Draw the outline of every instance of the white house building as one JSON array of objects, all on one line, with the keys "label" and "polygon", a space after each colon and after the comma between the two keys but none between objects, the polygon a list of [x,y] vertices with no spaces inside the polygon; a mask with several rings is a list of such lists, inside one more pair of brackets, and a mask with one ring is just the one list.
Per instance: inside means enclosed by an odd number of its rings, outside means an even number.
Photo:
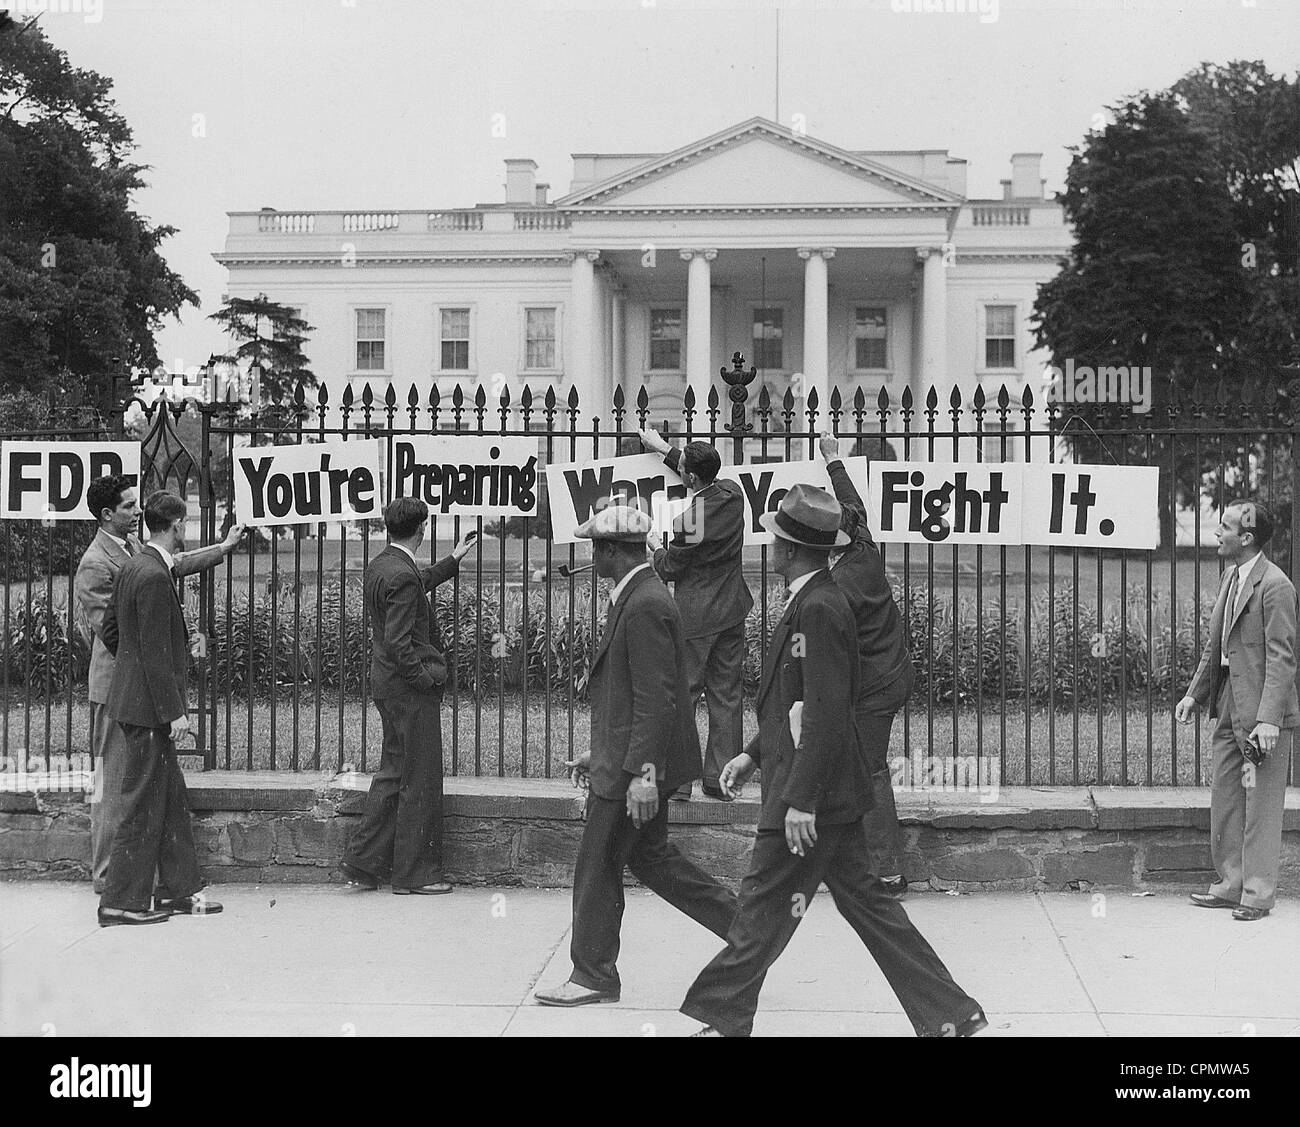
[{"label": "white house building", "polygon": [[431,381],[446,395],[459,383],[469,397],[482,384],[493,399],[508,384],[513,403],[526,383],[536,399],[551,385],[561,397],[578,388],[583,428],[594,414],[608,425],[613,389],[622,385],[630,405],[643,384],[650,396],[652,418],[679,421],[683,391],[693,386],[701,407],[715,384],[727,407],[719,371],[737,350],[760,371],[749,404],[765,384],[777,403],[789,386],[801,400],[811,388],[866,392],[872,403],[882,385],[896,399],[909,384],[920,400],[933,383],[945,400],[953,384],[994,397],[1004,382],[1017,397],[1026,381],[1038,382],[1044,358],[1034,354],[1029,318],[1038,285],[1055,274],[1071,243],[1060,206],[1044,199],[1039,153],[1014,154],[1001,200],[968,199],[966,162],[941,150],[850,151],[757,117],[668,153],[576,153],[569,191],[553,201],[532,159],[506,160],[505,200],[462,209],[232,212],[225,249],[214,257],[229,270],[229,296],[264,294],[294,307],[314,326],[307,353],[334,404],[345,385],[395,388],[402,406],[412,384],[425,402]]}]

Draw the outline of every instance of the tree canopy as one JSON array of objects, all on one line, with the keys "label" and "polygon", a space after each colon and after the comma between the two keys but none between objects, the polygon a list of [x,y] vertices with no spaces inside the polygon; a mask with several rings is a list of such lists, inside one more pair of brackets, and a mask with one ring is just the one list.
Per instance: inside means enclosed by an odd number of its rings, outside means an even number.
[{"label": "tree canopy", "polygon": [[7,388],[74,393],[84,390],[92,400],[105,404],[114,368],[154,369],[159,362],[154,336],[165,318],[198,301],[197,296],[166,263],[158,249],[175,228],[151,224],[132,207],[132,194],[143,186],[146,167],[132,162],[133,134],[111,99],[112,81],[90,70],[77,68],[48,41],[34,18],[21,23],[0,12],[0,319],[6,326],[0,341],[0,379]]}]

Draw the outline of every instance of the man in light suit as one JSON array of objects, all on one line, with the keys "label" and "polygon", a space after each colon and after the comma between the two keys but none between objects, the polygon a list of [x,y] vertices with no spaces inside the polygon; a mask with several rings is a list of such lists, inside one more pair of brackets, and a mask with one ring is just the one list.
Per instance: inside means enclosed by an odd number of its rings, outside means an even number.
[{"label": "man in light suit", "polygon": [[1186,696],[1175,706],[1178,721],[1190,724],[1195,708],[1209,706],[1209,717],[1219,719],[1213,735],[1213,771],[1211,789],[1211,856],[1219,878],[1206,893],[1193,893],[1192,902],[1200,907],[1232,909],[1233,919],[1251,922],[1264,918],[1274,906],[1281,842],[1286,782],[1294,729],[1300,722],[1296,683],[1297,592],[1285,574],[1262,554],[1275,528],[1272,515],[1259,503],[1246,501],[1227,506],[1216,531],[1219,557],[1229,564],[1212,614],[1206,646]]},{"label": "man in light suit", "polygon": [[[87,488],[87,503],[98,524],[98,531],[79,562],[73,588],[83,618],[79,625],[91,651],[88,685],[91,720],[91,745],[96,767],[94,792],[90,803],[93,888],[97,894],[102,893],[112,839],[119,821],[125,751],[120,728],[109,716],[105,707],[116,661],[104,642],[103,623],[118,572],[126,562],[143,549],[137,535],[140,512],[133,476],[111,475],[93,480]],[[177,554],[174,558],[174,575],[180,577],[213,567],[236,548],[244,528],[235,524],[221,543]]]},{"label": "man in light suit", "polygon": [[645,557],[650,518],[631,506],[609,505],[580,527],[577,536],[592,539],[596,575],[614,581],[607,621],[591,667],[591,750],[566,764],[576,785],[589,782],[586,818],[574,876],[571,978],[563,984],[534,994],[539,1004],[565,1007],[619,1001],[621,988],[617,966],[624,901],[623,872],[625,867],[653,891],[719,937],[725,937],[737,907],[735,895],[696,867],[667,839],[668,793],[700,776],[699,739],[685,673],[685,646],[678,609]]},{"label": "man in light suit", "polygon": [[839,911],[861,938],[887,979],[919,1036],[969,1036],[988,1025],[979,1005],[956,984],[938,957],[872,871],[862,818],[872,802],[871,772],[857,733],[854,709],[860,674],[856,625],[847,600],[827,569],[830,551],[847,547],[839,503],[826,490],[797,483],[761,522],[776,538],[771,552],[775,568],[787,581],[787,604],[767,649],[758,698],[759,732],[742,754],[724,767],[722,785],[737,789],[762,766],[762,805],[749,871],[742,882],[739,906],[724,948],[700,973],[681,1006],[681,1012],[707,1024],[697,1035],[749,1036],[766,972],[785,948],[824,880]]},{"label": "man in light suit", "polygon": [[450,670],[444,641],[429,599],[437,585],[453,577],[479,534],[469,531],[447,557],[423,569],[416,558],[428,526],[428,505],[418,498],[402,497],[391,501],[383,512],[390,543],[365,568],[364,592],[372,629],[371,693],[381,718],[383,736],[380,768],[371,781],[362,820],[349,842],[340,870],[352,886],[371,891],[390,880],[393,894],[441,895],[452,892],[452,885],[443,879],[442,832],[443,784],[441,701]]},{"label": "man in light suit", "polygon": [[[690,506],[675,520],[669,545],[654,548],[654,569],[662,580],[673,582],[686,645],[686,673],[692,702],[705,695],[709,720],[701,786],[705,795],[729,802],[718,781],[723,766],[741,752],[743,741],[743,679],[746,619],[754,600],[743,575],[744,502],[741,488],[737,482],[718,479],[721,457],[709,443],[695,441],[678,450],[653,430],[640,431],[641,445],[664,456],[665,464],[682,478],[691,494]],[[692,789],[689,783],[673,797],[689,799]]]},{"label": "man in light suit", "polygon": [[120,568],[102,625],[103,641],[116,660],[105,709],[122,730],[122,753],[120,822],[113,837],[98,914],[99,926],[163,923],[173,914],[214,914],[222,905],[198,895],[204,885],[195,850],[184,778],[177,761],[175,743],[189,730],[187,696],[188,630],[174,581],[174,556],[184,549],[187,505],[179,496],[160,490],[147,499],[143,514],[150,542]]}]

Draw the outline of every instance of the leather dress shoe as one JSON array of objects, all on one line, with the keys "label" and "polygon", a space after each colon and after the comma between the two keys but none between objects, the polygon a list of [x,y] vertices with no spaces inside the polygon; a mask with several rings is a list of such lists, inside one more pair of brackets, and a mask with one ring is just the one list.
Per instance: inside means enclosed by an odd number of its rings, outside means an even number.
[{"label": "leather dress shoe", "polygon": [[419,886],[413,887],[395,886],[391,888],[392,893],[398,895],[439,895],[450,894],[453,890],[453,886],[447,882],[437,882]]},{"label": "leather dress shoe", "polygon": [[165,922],[170,918],[171,913],[164,910],[135,910],[108,908],[100,907],[97,913],[98,922],[100,927],[124,925],[141,925]]},{"label": "leather dress shoe", "polygon": [[695,1037],[721,1037],[725,1036],[722,1032],[711,1026],[705,1026],[688,1036]]},{"label": "leather dress shoe", "polygon": [[734,801],[733,797],[723,791],[718,787],[713,787],[706,785],[702,785],[702,790],[704,795],[710,798],[725,802],[730,802]]},{"label": "leather dress shoe", "polygon": [[379,882],[377,878],[366,872],[346,862],[341,862],[339,866],[340,872],[349,884],[363,890],[372,891],[379,889]]},{"label": "leather dress shoe", "polygon": [[173,915],[177,914],[194,915],[210,915],[220,913],[223,909],[222,904],[213,900],[208,899],[200,895],[169,899],[155,899],[155,906],[157,910],[165,911]]},{"label": "leather dress shoe", "polygon": [[1243,905],[1233,910],[1232,917],[1236,920],[1250,922],[1256,921],[1266,917],[1269,913],[1270,909],[1262,909]]},{"label": "leather dress shoe", "polygon": [[539,1004],[548,1006],[565,1007],[573,1007],[590,1004],[619,1002],[621,990],[599,991],[585,987],[570,980],[553,989],[536,991],[534,997]]},{"label": "leather dress shoe", "polygon": [[1205,893],[1193,893],[1190,897],[1190,902],[1197,906],[1205,908],[1230,909],[1239,909],[1239,903]]},{"label": "leather dress shoe", "polygon": [[669,795],[669,801],[686,802],[692,800],[693,791],[693,787],[687,787],[683,789],[675,791]]}]

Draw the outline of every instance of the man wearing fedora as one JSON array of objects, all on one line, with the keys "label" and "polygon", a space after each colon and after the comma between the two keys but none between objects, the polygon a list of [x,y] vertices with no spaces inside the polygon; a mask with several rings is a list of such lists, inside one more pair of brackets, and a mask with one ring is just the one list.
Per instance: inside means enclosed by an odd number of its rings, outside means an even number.
[{"label": "man wearing fedora", "polygon": [[1300,722],[1296,682],[1297,595],[1290,578],[1262,554],[1275,529],[1272,514],[1257,502],[1243,501],[1226,506],[1217,529],[1219,557],[1230,565],[1224,574],[1200,663],[1184,698],[1175,707],[1178,721],[1190,724],[1195,708],[1209,706],[1209,717],[1219,719],[1213,735],[1213,771],[1211,787],[1211,857],[1219,878],[1206,893],[1192,893],[1191,901],[1200,907],[1230,909],[1234,919],[1253,923],[1266,917],[1274,906],[1280,854],[1287,774],[1294,730]]},{"label": "man wearing fedora", "polygon": [[873,872],[862,819],[871,804],[871,770],[860,744],[854,710],[860,675],[857,634],[852,610],[828,571],[829,553],[848,546],[849,538],[841,529],[841,506],[831,494],[815,486],[796,484],[761,524],[776,537],[771,555],[787,586],[787,603],[767,648],[757,701],[759,732],[744,751],[724,767],[720,782],[734,793],[762,765],[762,807],[749,870],[742,883],[739,905],[724,948],[700,973],[681,1006],[682,1013],[706,1023],[701,1035],[749,1036],[766,972],[788,943],[823,881],[828,886],[837,908],[861,938],[886,977],[919,1036],[969,1036],[988,1024],[978,1004],[956,985],[944,965]]},{"label": "man wearing fedora", "polygon": [[695,866],[667,839],[668,793],[700,776],[699,740],[685,673],[685,645],[677,606],[646,560],[646,539],[652,520],[638,508],[615,504],[604,507],[578,529],[577,536],[592,539],[596,576],[614,581],[606,624],[590,669],[591,750],[567,763],[574,785],[589,785],[586,818],[574,876],[571,954],[573,969],[566,983],[534,994],[539,1004],[569,1007],[620,1000],[621,984],[616,964],[624,906],[623,871],[626,867],[647,887],[721,938],[726,936],[736,909],[736,896]]}]

